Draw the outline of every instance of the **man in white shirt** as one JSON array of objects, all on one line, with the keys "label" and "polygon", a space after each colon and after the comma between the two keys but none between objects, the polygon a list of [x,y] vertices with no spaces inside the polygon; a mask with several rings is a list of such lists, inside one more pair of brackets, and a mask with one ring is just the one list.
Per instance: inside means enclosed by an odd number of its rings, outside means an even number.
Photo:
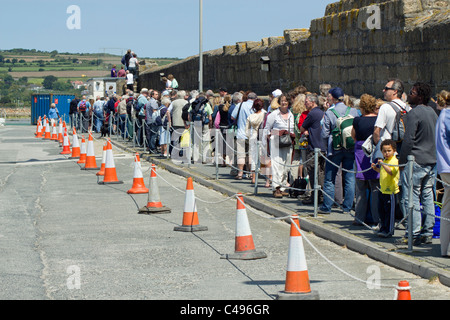
[{"label": "man in white shirt", "polygon": [[[407,112],[411,109],[405,102],[401,100],[404,90],[404,86],[401,80],[397,79],[394,79],[389,81],[386,85],[383,90],[384,94],[384,100],[388,102],[385,103],[380,107],[374,129],[373,136],[374,144],[378,145],[380,141],[383,141],[391,138],[391,134],[393,130],[395,122],[396,112],[392,106],[388,103],[390,102],[394,103],[397,107],[404,110]],[[397,143],[397,152],[399,152],[399,146]]]}]

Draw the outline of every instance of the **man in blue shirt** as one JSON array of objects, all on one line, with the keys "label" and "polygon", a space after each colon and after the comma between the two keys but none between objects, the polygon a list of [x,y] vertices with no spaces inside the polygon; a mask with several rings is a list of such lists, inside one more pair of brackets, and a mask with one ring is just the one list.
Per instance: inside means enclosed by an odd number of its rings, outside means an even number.
[{"label": "man in blue shirt", "polygon": [[[308,138],[308,148],[306,151],[306,169],[309,175],[310,189],[314,188],[315,183],[314,166],[314,149],[319,148],[322,152],[326,151],[321,134],[322,130],[321,121],[323,119],[324,113],[318,105],[319,101],[317,95],[313,94],[306,94],[305,104],[306,108],[309,112],[300,129],[300,134],[306,134]],[[324,181],[324,175],[325,159],[319,156],[318,183],[322,188]],[[302,201],[303,204],[313,204],[315,200],[312,193],[308,198]],[[323,202],[323,195],[321,191],[319,191],[319,202]]]},{"label": "man in blue shirt", "polygon": [[150,153],[157,153],[157,148],[156,144],[158,133],[159,127],[155,121],[158,114],[159,105],[157,101],[159,97],[159,91],[154,90],[149,94],[151,95],[150,99],[145,106],[146,114],[146,132],[148,144],[148,148]]},{"label": "man in blue shirt", "polygon": [[[323,204],[317,212],[324,214],[329,214],[334,201],[335,191],[335,180],[339,168],[342,164],[342,172],[344,183],[344,190],[343,213],[349,213],[352,208],[355,194],[354,149],[352,148],[348,150],[344,149],[336,150],[333,149],[332,137],[331,132],[336,127],[337,117],[330,107],[326,112],[323,119],[322,136],[327,146],[327,156],[328,160],[325,165],[325,173],[323,191],[324,195]],[[344,93],[340,87],[334,87],[329,92],[331,104],[335,104],[333,108],[339,115],[343,116],[346,112],[348,107],[343,103]],[[355,108],[351,108],[349,114],[354,117],[360,116]]]},{"label": "man in blue shirt", "polygon": [[247,101],[243,102],[235,107],[231,116],[232,121],[236,120],[237,128],[237,163],[239,170],[238,174],[235,179],[242,179],[243,171],[244,167],[247,162],[248,165],[248,151],[249,147],[248,140],[246,133],[246,122],[249,115],[253,113],[253,102],[257,99],[257,95],[252,92],[247,95]]}]

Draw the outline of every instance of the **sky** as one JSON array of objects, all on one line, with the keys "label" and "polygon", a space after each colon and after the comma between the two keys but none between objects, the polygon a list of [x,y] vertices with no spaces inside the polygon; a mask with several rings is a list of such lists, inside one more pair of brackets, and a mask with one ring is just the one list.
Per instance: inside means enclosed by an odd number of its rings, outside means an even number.
[{"label": "sky", "polygon": [[[124,54],[127,49],[131,49],[140,57],[153,58],[166,57],[183,59],[198,54],[200,50],[199,41],[199,16],[200,0],[119,0],[16,0],[2,2],[0,9],[0,50],[17,48],[76,53],[99,53]],[[202,52],[211,50],[242,41],[259,41],[263,38],[271,36],[282,36],[285,29],[309,28],[311,19],[323,17],[327,4],[338,0],[203,0],[203,23]]]}]

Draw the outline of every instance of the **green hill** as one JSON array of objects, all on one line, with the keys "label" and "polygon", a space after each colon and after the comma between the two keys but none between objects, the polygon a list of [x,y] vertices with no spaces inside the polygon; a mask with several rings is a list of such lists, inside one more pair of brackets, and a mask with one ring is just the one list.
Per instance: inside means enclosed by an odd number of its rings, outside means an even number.
[{"label": "green hill", "polygon": [[[115,65],[120,69],[122,56],[105,53],[61,53],[55,50],[50,52],[33,49],[19,49],[0,50],[0,106],[7,106],[11,105],[20,106],[29,106],[31,96],[33,93],[46,91],[42,86],[45,78],[52,76],[58,78],[54,88],[46,88],[54,92],[62,91],[63,93],[79,94],[82,89],[75,89],[72,84],[73,81],[80,81],[84,82],[88,79],[94,77],[109,77],[112,66]],[[144,58],[138,57],[139,62],[148,65],[160,66],[179,60],[178,58]]]}]

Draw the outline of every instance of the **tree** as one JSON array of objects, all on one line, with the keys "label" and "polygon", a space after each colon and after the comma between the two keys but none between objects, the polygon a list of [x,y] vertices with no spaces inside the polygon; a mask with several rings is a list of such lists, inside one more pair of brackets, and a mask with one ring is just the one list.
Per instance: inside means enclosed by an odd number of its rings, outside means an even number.
[{"label": "tree", "polygon": [[55,82],[58,80],[57,77],[53,76],[54,75],[50,75],[45,77],[44,76],[43,85],[45,89],[52,89]]}]

